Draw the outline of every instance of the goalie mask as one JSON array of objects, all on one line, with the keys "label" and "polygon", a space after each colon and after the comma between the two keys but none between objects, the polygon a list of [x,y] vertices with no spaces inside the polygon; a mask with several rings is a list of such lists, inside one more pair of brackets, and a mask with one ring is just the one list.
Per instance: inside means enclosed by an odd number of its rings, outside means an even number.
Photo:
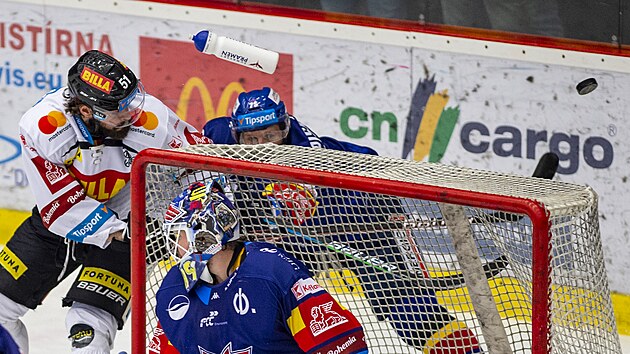
[{"label": "goalie mask", "polygon": [[229,199],[214,185],[208,185],[202,182],[196,182],[190,185],[171,202],[164,216],[164,230],[169,242],[169,251],[172,257],[177,261],[192,255],[199,261],[206,261],[223,248],[228,242],[238,240],[240,237],[237,211]]}]

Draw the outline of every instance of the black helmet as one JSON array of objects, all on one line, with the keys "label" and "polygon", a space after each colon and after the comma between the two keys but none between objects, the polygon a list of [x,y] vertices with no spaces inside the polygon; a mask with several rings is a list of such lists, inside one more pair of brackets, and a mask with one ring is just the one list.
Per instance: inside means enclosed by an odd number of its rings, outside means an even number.
[{"label": "black helmet", "polygon": [[118,111],[123,109],[124,105],[128,104],[126,98],[135,93],[138,86],[138,81],[134,73],[126,66],[116,59],[105,53],[95,50],[90,50],[83,54],[78,60],[70,69],[68,73],[68,86],[72,94],[85,104],[91,107],[98,107],[106,111]]}]

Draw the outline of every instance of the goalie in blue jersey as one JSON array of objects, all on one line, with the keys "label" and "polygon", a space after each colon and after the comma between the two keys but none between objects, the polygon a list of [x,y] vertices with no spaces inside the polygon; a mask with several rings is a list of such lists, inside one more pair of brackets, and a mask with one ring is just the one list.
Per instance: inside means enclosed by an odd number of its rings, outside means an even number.
[{"label": "goalie in blue jersey", "polygon": [[[368,353],[362,327],[353,314],[344,308],[323,288],[310,277],[308,269],[299,261],[271,244],[259,242],[247,242],[239,233],[239,215],[232,203],[216,184],[210,185],[195,181],[171,202],[165,215],[164,234],[167,238],[171,255],[178,263],[166,275],[156,296],[156,312],[165,338],[155,338],[153,343],[160,343],[165,347],[169,341],[182,354],[197,353]],[[157,347],[154,351],[165,353],[174,351]]]},{"label": "goalie in blue jersey", "polygon": [[[397,198],[376,198],[368,193],[329,188],[314,188],[310,190],[291,183],[254,183],[257,187],[252,189],[252,183],[241,180],[241,187],[237,185],[234,191],[237,202],[247,201],[249,216],[242,226],[255,228],[260,225],[248,225],[247,221],[257,219],[262,221],[274,219],[270,214],[285,213],[294,226],[282,243],[285,250],[302,260],[311,269],[318,269],[319,260],[313,258],[324,243],[337,249],[338,260],[340,265],[356,274],[373,311],[380,320],[387,320],[401,338],[409,345],[431,354],[468,354],[481,352],[476,336],[466,325],[448,313],[447,309],[438,303],[434,289],[397,278],[387,271],[406,269],[410,272],[416,271],[408,267],[409,261],[405,259],[394,234],[390,231],[377,232],[343,231],[341,225],[383,225],[388,223],[387,215],[403,215],[405,211]],[[212,119],[203,128],[204,135],[218,144],[253,144],[272,143],[331,149],[365,154],[378,155],[373,149],[328,137],[320,137],[288,113],[278,94],[271,88],[265,88],[242,93],[238,97],[231,116]],[[333,230],[329,236],[318,235],[318,230]],[[302,229],[315,230],[313,234],[305,235],[300,233]],[[268,225],[273,228],[279,225]]]}]

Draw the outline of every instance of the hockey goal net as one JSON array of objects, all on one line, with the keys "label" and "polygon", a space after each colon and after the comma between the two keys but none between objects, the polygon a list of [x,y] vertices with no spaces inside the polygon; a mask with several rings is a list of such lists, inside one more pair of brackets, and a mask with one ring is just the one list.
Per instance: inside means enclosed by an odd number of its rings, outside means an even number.
[{"label": "hockey goal net", "polygon": [[[484,353],[621,353],[608,287],[600,239],[596,194],[588,187],[554,181],[427,163],[319,149],[265,144],[256,146],[199,145],[179,150],[144,150],[136,157],[132,171],[132,353],[146,353],[157,322],[154,311],[155,294],[165,273],[174,264],[164,252],[163,215],[169,202],[192,180],[219,181],[229,192],[241,216],[242,230],[252,240],[271,242],[293,254],[311,269],[316,280],[356,315],[363,326],[371,353],[463,353],[476,340]],[[470,336],[460,335],[466,327]],[[438,351],[447,346],[451,351]]]}]

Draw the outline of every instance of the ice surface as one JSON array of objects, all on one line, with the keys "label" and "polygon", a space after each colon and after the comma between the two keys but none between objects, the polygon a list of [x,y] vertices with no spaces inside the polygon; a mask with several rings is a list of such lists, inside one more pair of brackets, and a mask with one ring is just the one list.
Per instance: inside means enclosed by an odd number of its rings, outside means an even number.
[{"label": "ice surface", "polygon": [[[61,307],[61,299],[64,296],[76,275],[76,273],[70,276],[48,295],[43,304],[34,311],[29,311],[23,320],[29,332],[30,354],[57,353],[70,353],[70,345],[65,327],[65,314],[67,309]],[[118,333],[114,346],[113,354],[118,354],[122,351],[130,352],[131,345],[130,326],[129,320],[124,329]],[[630,336],[621,336],[621,342],[624,354],[630,354]]]}]

